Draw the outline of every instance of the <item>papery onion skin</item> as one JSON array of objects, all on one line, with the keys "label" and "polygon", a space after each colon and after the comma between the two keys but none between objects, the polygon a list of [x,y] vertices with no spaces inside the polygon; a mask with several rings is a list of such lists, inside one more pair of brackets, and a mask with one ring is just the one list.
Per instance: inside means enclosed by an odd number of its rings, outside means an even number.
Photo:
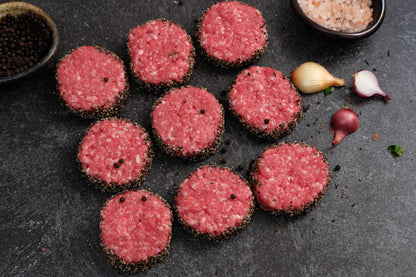
[{"label": "papery onion skin", "polygon": [[342,108],[333,114],[330,125],[330,132],[334,134],[334,139],[331,143],[335,146],[338,145],[343,138],[348,135],[354,133],[358,129],[359,125],[359,120],[358,116],[352,109],[348,108]]},{"label": "papery onion skin", "polygon": [[359,96],[367,98],[376,95],[378,95],[382,97],[387,101],[391,100],[391,99],[380,87],[376,75],[372,72],[368,70],[360,70],[354,74],[352,78],[353,80],[353,86],[355,91]]},{"label": "papery onion skin", "polygon": [[305,62],[298,67],[292,72],[291,76],[291,80],[296,87],[302,92],[307,94],[319,92],[329,87],[338,86],[345,86],[345,82],[343,79],[337,78],[332,75],[322,66],[314,62]]}]

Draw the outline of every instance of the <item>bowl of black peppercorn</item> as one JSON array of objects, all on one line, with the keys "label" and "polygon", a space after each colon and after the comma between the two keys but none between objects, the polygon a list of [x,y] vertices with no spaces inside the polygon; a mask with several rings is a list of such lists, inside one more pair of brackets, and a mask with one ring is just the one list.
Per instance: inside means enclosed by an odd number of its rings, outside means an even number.
[{"label": "bowl of black peppercorn", "polygon": [[0,44],[0,84],[7,83],[26,77],[46,67],[54,58],[56,54],[59,40],[58,32],[56,25],[50,17],[40,8],[28,3],[22,2],[7,2],[0,5]]}]

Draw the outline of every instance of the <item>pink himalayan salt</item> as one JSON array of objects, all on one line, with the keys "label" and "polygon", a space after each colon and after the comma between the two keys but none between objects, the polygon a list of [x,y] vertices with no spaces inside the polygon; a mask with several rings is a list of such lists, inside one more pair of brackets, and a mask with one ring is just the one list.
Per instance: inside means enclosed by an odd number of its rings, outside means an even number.
[{"label": "pink himalayan salt", "polygon": [[359,32],[365,30],[369,24],[373,20],[372,15],[373,9],[371,8],[372,2],[371,0],[298,0],[298,3],[304,13],[314,22],[328,29],[339,31],[352,33],[355,32]]}]

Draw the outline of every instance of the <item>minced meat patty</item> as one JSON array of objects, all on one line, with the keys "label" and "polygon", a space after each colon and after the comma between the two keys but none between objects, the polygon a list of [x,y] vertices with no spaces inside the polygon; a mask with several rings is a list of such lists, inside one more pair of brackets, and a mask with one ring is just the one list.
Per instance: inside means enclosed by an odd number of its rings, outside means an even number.
[{"label": "minced meat patty", "polygon": [[168,254],[172,232],[172,214],[169,204],[159,196],[148,191],[142,190],[135,191],[127,191],[112,197],[105,204],[101,212],[101,218],[100,225],[102,246],[111,263],[119,269],[123,271],[133,272],[142,271],[153,265],[163,257]]},{"label": "minced meat patty", "polygon": [[127,43],[131,60],[131,67],[134,75],[140,83],[147,85],[151,88],[157,89],[160,85],[167,87],[186,83],[189,79],[194,63],[194,49],[189,35],[178,25],[166,19],[151,20],[145,24],[132,29],[129,34]]},{"label": "minced meat patty", "polygon": [[282,136],[291,132],[297,125],[302,115],[301,97],[295,88],[281,72],[269,67],[253,66],[242,71],[237,77],[230,89],[228,97],[230,109],[250,131],[259,136],[277,140]]},{"label": "minced meat patty", "polygon": [[115,192],[127,188],[137,187],[144,178],[150,168],[151,162],[153,158],[150,139],[146,131],[140,126],[126,119],[110,118],[98,121],[87,130],[86,134],[82,140],[79,148],[78,159],[81,165],[82,171],[92,183],[102,190],[106,191]]},{"label": "minced meat patty", "polygon": [[231,67],[240,66],[253,62],[258,59],[266,47],[268,38],[265,20],[260,11],[253,7],[237,1],[224,1],[216,4],[210,7],[203,15],[198,24],[197,39],[205,55],[222,65]]},{"label": "minced meat patty", "polygon": [[73,112],[89,118],[100,116],[107,116],[116,112],[121,103],[128,95],[129,87],[123,63],[115,54],[101,47],[93,46],[83,46],[72,51],[61,60],[58,65],[56,75],[59,93],[66,106]]},{"label": "minced meat patty", "polygon": [[327,162],[324,156],[314,147],[304,143],[290,142],[292,143],[282,143],[271,147],[265,150],[257,160],[254,165],[251,174],[251,179],[253,184],[255,197],[262,208],[277,214],[281,213],[290,215],[303,213],[308,211],[316,205],[326,191],[330,176]]},{"label": "minced meat patty", "polygon": [[169,154],[187,159],[201,159],[206,157],[214,152],[220,143],[224,129],[223,107],[213,95],[205,89],[194,87],[180,87],[182,88],[172,89],[155,103],[151,116],[152,120],[152,126],[157,139],[163,150]]},{"label": "minced meat patty", "polygon": [[196,235],[206,237],[212,239],[223,239],[228,237],[245,227],[250,221],[254,206],[253,195],[249,185],[242,177],[228,168],[212,166],[206,166],[198,169],[193,173],[179,185],[178,192],[175,199],[176,209],[181,223],[188,229]]}]

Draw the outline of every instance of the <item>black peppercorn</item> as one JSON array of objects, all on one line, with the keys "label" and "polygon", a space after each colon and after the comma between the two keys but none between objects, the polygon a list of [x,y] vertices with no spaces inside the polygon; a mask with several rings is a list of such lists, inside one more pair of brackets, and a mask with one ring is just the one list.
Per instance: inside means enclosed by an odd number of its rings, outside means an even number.
[{"label": "black peppercorn", "polygon": [[124,196],[123,198],[122,196],[119,200],[120,202],[124,202],[125,200]]},{"label": "black peppercorn", "polygon": [[203,109],[201,109],[200,112],[201,114],[205,114],[205,110]]},{"label": "black peppercorn", "polygon": [[114,167],[117,168],[119,168],[120,165],[118,163],[114,163]]},{"label": "black peppercorn", "polygon": [[1,63],[0,70],[0,76],[8,76],[21,73],[40,61],[49,51],[50,47],[52,44],[52,32],[42,17],[31,12],[28,12],[15,16],[8,14],[0,18],[0,59]]},{"label": "black peppercorn", "polygon": [[235,199],[236,197],[236,195],[235,194],[231,194],[231,199]]},{"label": "black peppercorn", "polygon": [[147,201],[147,197],[145,196],[143,196],[142,199],[143,202]]},{"label": "black peppercorn", "polygon": [[119,163],[121,164],[125,162],[124,161],[123,159],[119,159]]},{"label": "black peppercorn", "polygon": [[265,124],[269,124],[270,120],[269,122],[269,119],[265,119],[264,122]]},{"label": "black peppercorn", "polygon": [[106,77],[104,77],[104,82],[108,82],[110,80]]}]

